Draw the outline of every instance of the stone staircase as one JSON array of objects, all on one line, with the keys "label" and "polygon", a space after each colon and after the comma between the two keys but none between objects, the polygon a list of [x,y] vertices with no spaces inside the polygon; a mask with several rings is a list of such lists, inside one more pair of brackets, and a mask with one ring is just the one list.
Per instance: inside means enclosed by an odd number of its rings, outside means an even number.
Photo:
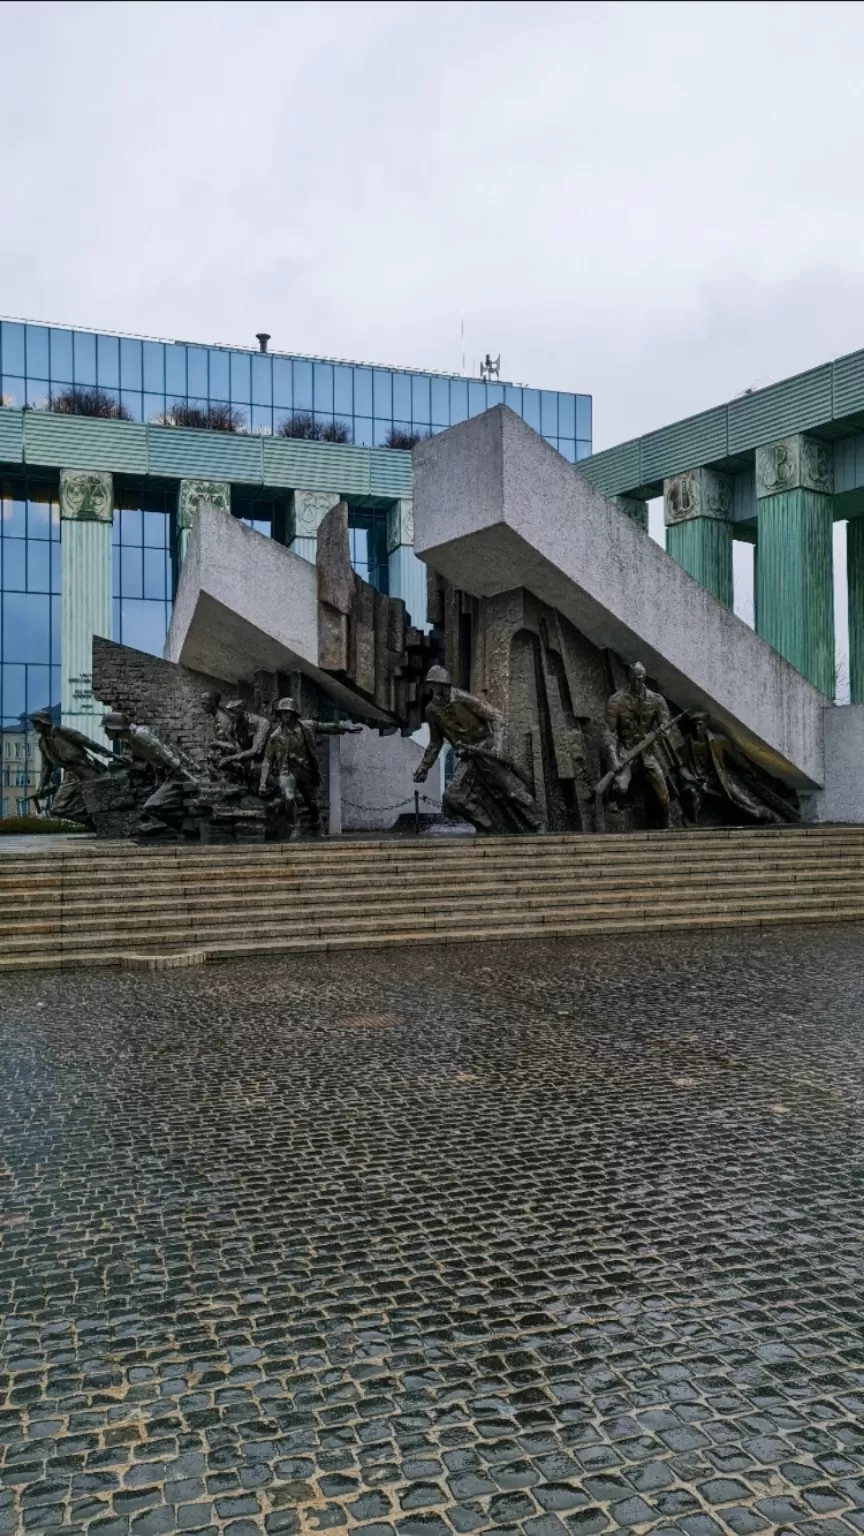
[{"label": "stone staircase", "polygon": [[599,933],[864,920],[864,827],[809,827],[720,832],[646,833],[612,837],[554,836],[513,839],[399,839],[197,849],[75,842],[43,852],[0,853],[0,971],[86,966],[169,967],[235,957],[425,943],[557,938]]}]

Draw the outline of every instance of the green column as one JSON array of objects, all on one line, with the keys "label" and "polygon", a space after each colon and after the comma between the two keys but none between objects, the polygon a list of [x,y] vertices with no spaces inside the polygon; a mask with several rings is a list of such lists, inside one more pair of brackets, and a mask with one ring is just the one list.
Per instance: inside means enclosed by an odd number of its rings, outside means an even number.
[{"label": "green column", "polygon": [[756,481],[759,555],[757,569],[757,632],[830,699],[835,693],[835,655],[833,587],[833,456],[829,446],[800,434],[756,450]]},{"label": "green column", "polygon": [[732,484],[728,477],[708,469],[698,468],[664,480],[664,512],[667,553],[718,600],[731,608],[733,604]]},{"label": "green column", "polygon": [[184,479],[180,481],[177,517],[177,569],[175,581],[179,580],[179,573],[185,560],[190,533],[199,508],[205,504],[228,513],[231,509],[231,483],[193,479]]},{"label": "green column", "polygon": [[847,523],[847,570],[849,639],[850,702],[854,704],[864,703],[864,519],[856,518]]},{"label": "green column", "polygon": [[111,473],[99,471],[62,470],[60,477],[61,588],[60,611],[61,647],[61,722],[103,743],[108,741],[100,727],[105,708],[92,693],[92,644],[94,635],[112,638],[112,551],[113,481]]}]

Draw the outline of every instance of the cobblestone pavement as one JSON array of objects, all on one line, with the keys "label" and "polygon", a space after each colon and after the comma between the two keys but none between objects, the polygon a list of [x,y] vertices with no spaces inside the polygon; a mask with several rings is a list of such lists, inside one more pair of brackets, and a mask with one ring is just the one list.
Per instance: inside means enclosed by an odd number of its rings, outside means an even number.
[{"label": "cobblestone pavement", "polygon": [[351,954],[156,975],[67,973],[5,980],[0,991],[0,1316],[5,1323],[0,1371],[0,1536],[66,1530],[96,1536],[361,1530],[367,1536],[441,1536],[478,1531],[548,1536],[624,1531],[743,1536],[779,1528],[835,1536],[864,1531],[864,1192],[861,1113],[864,1096],[864,931],[803,930]]}]

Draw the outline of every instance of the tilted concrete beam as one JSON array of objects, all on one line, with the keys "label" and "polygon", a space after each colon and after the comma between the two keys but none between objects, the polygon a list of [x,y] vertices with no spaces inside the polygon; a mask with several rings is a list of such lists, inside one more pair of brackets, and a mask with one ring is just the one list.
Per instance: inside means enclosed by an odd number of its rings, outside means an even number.
[{"label": "tilted concrete beam", "polygon": [[667,554],[508,408],[501,406],[418,445],[413,452],[415,552],[456,586],[475,596],[490,596],[524,586],[565,615],[597,646],[612,649],[628,661],[640,659],[661,689],[682,707],[705,709],[770,770],[803,789],[823,783],[823,696],[771,647],[678,566]]}]

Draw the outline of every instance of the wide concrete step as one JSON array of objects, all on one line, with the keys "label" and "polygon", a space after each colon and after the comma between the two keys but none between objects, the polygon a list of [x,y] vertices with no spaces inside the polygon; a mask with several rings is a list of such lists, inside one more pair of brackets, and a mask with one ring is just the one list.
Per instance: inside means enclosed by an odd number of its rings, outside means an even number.
[{"label": "wide concrete step", "polygon": [[643,900],[615,897],[607,901],[597,898],[528,907],[522,902],[517,908],[505,902],[461,908],[454,914],[453,903],[430,908],[411,904],[385,914],[372,910],[353,915],[321,915],[293,918],[289,921],[215,922],[204,920],[159,926],[143,925],[122,930],[110,926],[72,931],[65,926],[52,933],[20,935],[3,939],[2,955],[37,952],[46,947],[59,946],[62,952],[84,952],[129,945],[139,949],[162,951],[221,942],[250,942],[283,936],[315,938],[373,932],[402,933],[453,928],[455,916],[477,930],[517,922],[538,932],[554,922],[628,917],[633,919],[707,917],[713,914],[745,914],[782,910],[819,915],[842,907],[859,909],[864,916],[864,890],[848,896],[818,893],[790,898],[740,895],[694,897],[690,892],[680,898],[648,903]]},{"label": "wide concrete step", "polygon": [[313,885],[351,881],[357,884],[376,878],[418,878],[445,873],[455,877],[508,877],[532,873],[537,877],[575,870],[586,873],[622,870],[693,871],[786,867],[792,864],[808,867],[826,863],[864,866],[864,840],[847,848],[816,844],[799,849],[782,844],[748,845],[662,852],[626,850],[558,850],[547,856],[537,852],[529,859],[485,858],[464,856],[431,861],[392,858],[377,867],[358,861],[334,863],[324,858],[317,862],[294,864],[281,860],[257,864],[192,861],[188,864],[111,867],[96,863],[89,869],[63,868],[41,873],[27,867],[7,871],[0,861],[0,898],[14,899],[19,892],[54,891],[61,889],[73,894],[77,884],[83,892],[166,887],[191,888],[233,882],[244,888],[265,881]]},{"label": "wide concrete step", "polygon": [[[0,941],[25,934],[54,933],[72,934],[98,929],[100,936],[130,931],[161,930],[181,926],[249,924],[250,920],[291,922],[349,918],[358,910],[356,892],[343,890],[311,896],[293,889],[271,892],[257,890],[238,896],[236,892],[209,893],[193,901],[171,892],[160,898],[116,899],[99,902],[80,898],[0,910]],[[428,882],[410,891],[388,885],[381,889],[366,889],[363,910],[384,922],[410,905],[411,912],[452,911],[454,904],[467,913],[482,908],[497,910],[519,907],[529,909],[619,901],[666,903],[670,900],[697,902],[706,895],[704,883],[661,876],[628,879],[623,876],[600,879],[575,877],[510,883],[476,882],[466,889],[451,882]],[[712,881],[712,893],[725,897],[795,900],[809,895],[852,896],[864,892],[864,873],[828,870],[815,877],[809,872],[757,872],[748,878],[728,874]]]},{"label": "wide concrete step", "polygon": [[[701,932],[739,927],[770,927],[801,923],[864,923],[864,907],[856,903],[816,913],[786,906],[776,909],[764,908],[748,912],[721,911],[706,915],[671,916],[662,914],[645,917],[604,915],[599,918],[552,922],[541,927],[515,922],[483,927],[462,924],[429,929],[344,934],[336,936],[260,938],[189,947],[187,953],[177,950],[171,958],[183,963],[191,959],[200,963],[247,958],[263,959],[301,954],[384,948],[414,944],[439,946],[475,942],[514,942],[527,939],[562,940],[626,933],[673,931]],[[90,951],[69,951],[56,947],[18,955],[0,954],[0,973],[87,967],[147,966],[148,960],[158,964],[160,957],[136,947],[100,948]]]}]

